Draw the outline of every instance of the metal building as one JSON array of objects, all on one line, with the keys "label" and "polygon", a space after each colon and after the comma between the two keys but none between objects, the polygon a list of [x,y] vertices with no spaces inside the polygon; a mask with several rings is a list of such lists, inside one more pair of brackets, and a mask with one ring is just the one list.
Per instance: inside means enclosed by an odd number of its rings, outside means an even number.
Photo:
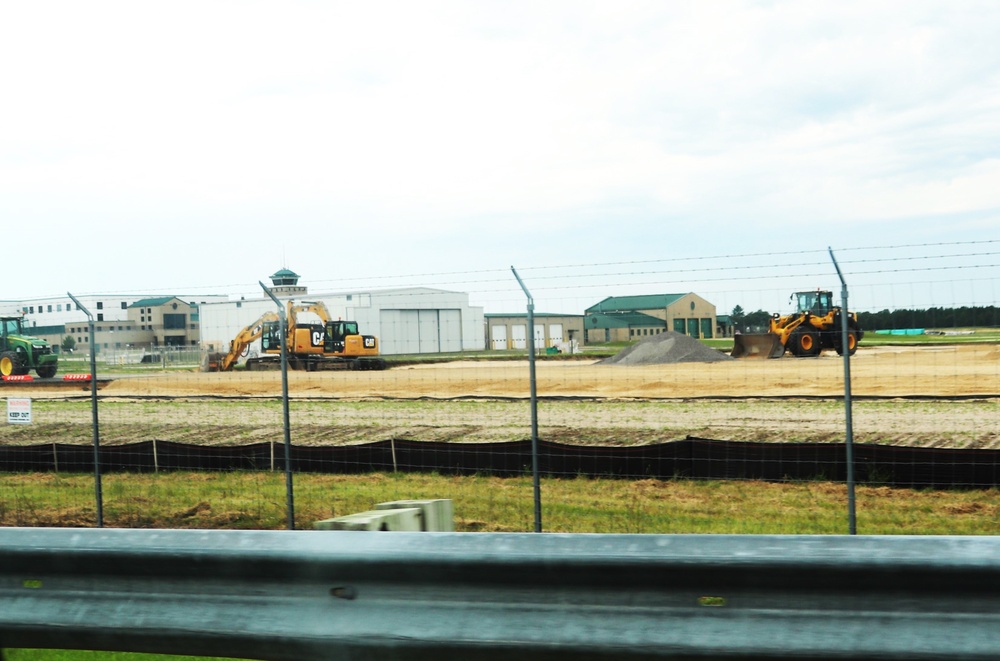
[{"label": "metal building", "polygon": [[[470,306],[467,293],[419,287],[386,290],[308,294],[300,289],[294,298],[275,292],[279,299],[286,300],[291,298],[297,302],[320,301],[327,307],[333,317],[358,322],[360,333],[378,336],[381,355],[392,355],[483,350],[485,346],[483,335],[484,316],[482,307]],[[227,351],[230,341],[244,328],[253,323],[264,313],[276,311],[274,302],[262,294],[262,298],[202,304],[200,308],[202,350]],[[251,351],[260,349],[258,341],[251,347]]]},{"label": "metal building", "polygon": [[[575,353],[584,340],[584,315],[575,315],[534,312],[533,316],[534,326],[534,346],[540,350],[554,347],[565,353]],[[486,332],[485,336],[486,346],[492,350],[523,350],[527,348],[527,313],[486,313]]]}]

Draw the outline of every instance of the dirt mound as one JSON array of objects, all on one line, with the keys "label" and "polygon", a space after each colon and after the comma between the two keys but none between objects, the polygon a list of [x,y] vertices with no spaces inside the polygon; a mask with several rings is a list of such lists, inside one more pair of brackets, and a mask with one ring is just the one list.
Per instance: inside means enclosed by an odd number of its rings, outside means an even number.
[{"label": "dirt mound", "polygon": [[645,339],[623,350],[614,356],[598,361],[597,365],[640,365],[667,364],[689,362],[710,362],[734,360],[728,355],[706,346],[694,338],[673,331],[669,331]]}]

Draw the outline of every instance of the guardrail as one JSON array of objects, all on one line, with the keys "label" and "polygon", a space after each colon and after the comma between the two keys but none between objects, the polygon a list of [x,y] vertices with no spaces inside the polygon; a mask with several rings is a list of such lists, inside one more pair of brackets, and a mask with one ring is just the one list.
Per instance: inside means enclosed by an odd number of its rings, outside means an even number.
[{"label": "guardrail", "polygon": [[750,659],[912,659],[997,658],[1000,654],[1000,537],[729,536],[394,533],[295,531],[217,531],[0,528],[0,648],[35,647],[229,656],[281,661],[296,659],[481,659],[733,658]]}]

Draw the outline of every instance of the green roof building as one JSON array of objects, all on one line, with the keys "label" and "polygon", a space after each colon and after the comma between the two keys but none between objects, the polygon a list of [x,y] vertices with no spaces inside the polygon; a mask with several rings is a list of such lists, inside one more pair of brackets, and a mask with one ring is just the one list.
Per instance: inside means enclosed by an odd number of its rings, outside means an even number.
[{"label": "green roof building", "polygon": [[635,341],[670,330],[700,339],[713,338],[716,330],[716,309],[714,305],[694,293],[680,294],[661,294],[609,297],[588,308],[585,315],[586,342],[620,342]]}]

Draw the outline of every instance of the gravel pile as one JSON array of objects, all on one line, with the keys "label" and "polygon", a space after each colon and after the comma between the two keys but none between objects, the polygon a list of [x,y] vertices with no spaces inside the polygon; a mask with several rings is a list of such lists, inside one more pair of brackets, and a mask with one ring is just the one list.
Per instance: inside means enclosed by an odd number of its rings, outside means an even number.
[{"label": "gravel pile", "polygon": [[676,332],[668,331],[642,340],[613,356],[597,362],[598,365],[638,365],[667,364],[687,362],[711,362],[733,360],[731,356],[706,346],[696,339]]}]

